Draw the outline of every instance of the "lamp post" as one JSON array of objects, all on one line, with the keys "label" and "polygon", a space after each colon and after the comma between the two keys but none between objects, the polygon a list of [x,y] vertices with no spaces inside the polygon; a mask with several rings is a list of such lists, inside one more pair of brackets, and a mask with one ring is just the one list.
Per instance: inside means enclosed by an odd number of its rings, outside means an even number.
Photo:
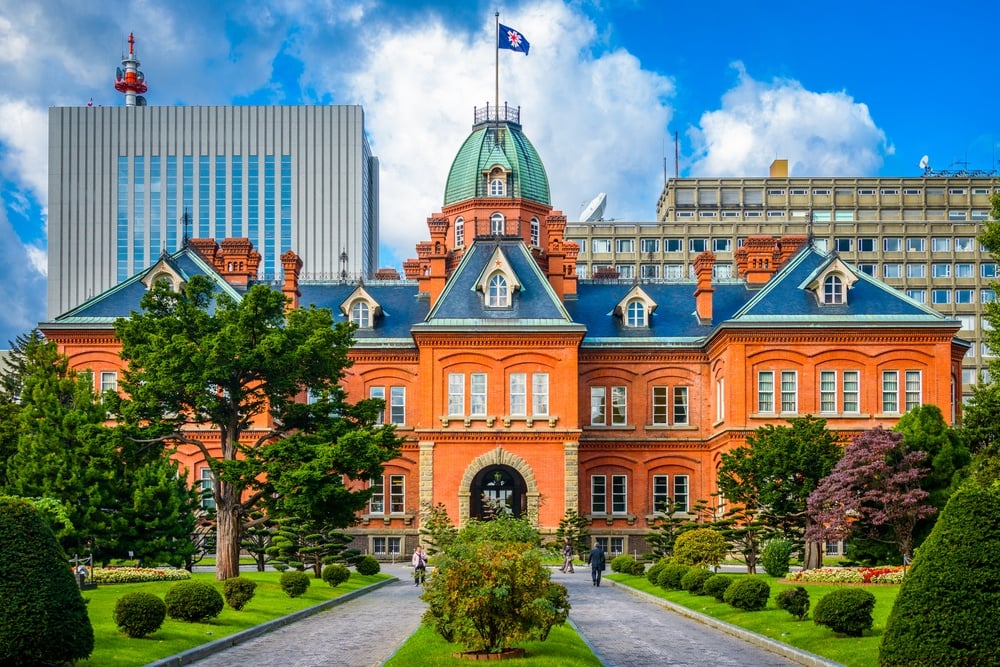
[{"label": "lamp post", "polygon": [[347,280],[347,269],[348,255],[343,248],[339,256],[341,268],[340,276],[342,280]]}]

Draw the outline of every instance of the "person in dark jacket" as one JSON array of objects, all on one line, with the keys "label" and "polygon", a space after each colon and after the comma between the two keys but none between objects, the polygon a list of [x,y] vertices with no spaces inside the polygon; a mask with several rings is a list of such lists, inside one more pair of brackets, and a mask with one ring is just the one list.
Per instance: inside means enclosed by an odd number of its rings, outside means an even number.
[{"label": "person in dark jacket", "polygon": [[596,544],[589,554],[588,559],[591,566],[593,586],[600,586],[601,575],[605,568],[606,562],[604,550],[602,544]]}]

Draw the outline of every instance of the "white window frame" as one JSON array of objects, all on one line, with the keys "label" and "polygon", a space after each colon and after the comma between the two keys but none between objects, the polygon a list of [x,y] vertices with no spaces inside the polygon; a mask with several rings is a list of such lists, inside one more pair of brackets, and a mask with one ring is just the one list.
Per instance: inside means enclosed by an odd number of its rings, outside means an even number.
[{"label": "white window frame", "polygon": [[509,390],[510,416],[527,417],[527,374],[522,372],[511,373],[509,377]]},{"label": "white window frame", "polygon": [[405,475],[399,474],[389,475],[388,496],[388,508],[390,514],[396,515],[405,513],[406,480]]},{"label": "white window frame", "polygon": [[673,476],[673,489],[674,491],[673,498],[675,505],[675,512],[680,512],[687,513],[689,508],[690,484],[689,476],[685,474]]},{"label": "white window frame", "polygon": [[378,416],[376,422],[377,425],[383,425],[385,422],[385,417],[388,410],[388,405],[385,400],[385,386],[371,386],[369,389],[369,398],[374,399],[381,399],[383,402],[383,407]]},{"label": "white window frame", "polygon": [[881,399],[882,403],[882,412],[886,414],[895,414],[899,412],[899,372],[894,370],[882,371]]},{"label": "white window frame", "polygon": [[549,415],[549,373],[532,373],[532,415],[538,417],[545,417]]},{"label": "white window frame", "polygon": [[399,425],[405,424],[406,390],[405,386],[392,386],[390,389],[390,398],[388,407],[389,413],[389,423]]},{"label": "white window frame", "polygon": [[490,229],[492,235],[503,235],[505,232],[505,219],[502,213],[496,212],[490,216]]},{"label": "white window frame", "polygon": [[905,379],[904,393],[905,403],[905,411],[909,411],[916,407],[919,407],[922,403],[922,373],[918,370],[907,370],[904,375]]},{"label": "white window frame", "polygon": [[757,401],[758,413],[765,414],[775,414],[775,371],[771,370],[758,371],[757,378]]},{"label": "white window frame", "polygon": [[487,414],[487,375],[484,373],[472,373],[470,376],[470,404],[469,415],[473,417],[485,417]]},{"label": "white window frame", "polygon": [[610,413],[612,426],[623,426],[627,424],[627,386],[611,386],[611,409]]},{"label": "white window frame", "polygon": [[675,425],[688,425],[690,420],[689,389],[687,386],[674,386],[672,394],[673,398],[672,415],[672,423]]},{"label": "white window frame", "polygon": [[842,376],[841,411],[846,414],[858,414],[860,411],[860,371],[856,370],[843,370]]},{"label": "white window frame", "polygon": [[591,475],[591,513],[595,515],[607,515],[607,482],[606,475]]},{"label": "white window frame", "polygon": [[384,476],[379,476],[368,481],[371,494],[369,501],[369,514],[374,515],[385,515],[385,495]]},{"label": "white window frame", "polygon": [[627,475],[621,474],[615,474],[611,476],[611,513],[614,515],[623,515],[628,513],[628,482]]},{"label": "white window frame", "polygon": [[464,247],[464,220],[461,216],[455,219],[455,247]]},{"label": "white window frame", "polygon": [[652,425],[657,426],[665,426],[669,425],[669,387],[665,385],[656,385],[651,388],[651,410],[652,408],[651,421]]},{"label": "white window frame", "polygon": [[594,426],[603,426],[607,425],[607,394],[606,387],[602,386],[592,386],[590,391],[591,397],[590,405],[591,415],[590,424]]},{"label": "white window frame", "polygon": [[510,290],[506,276],[501,272],[497,270],[488,280],[486,299],[486,306],[489,308],[502,308],[510,306]]},{"label": "white window frame", "polygon": [[780,391],[781,399],[781,414],[798,414],[798,375],[797,371],[785,370],[780,373],[781,383]]},{"label": "white window frame", "polygon": [[199,483],[202,493],[208,491],[207,495],[202,495],[200,499],[200,508],[207,510],[212,510],[216,509],[216,504],[213,493],[215,477],[210,467],[204,465],[199,472]]},{"label": "white window frame", "polygon": [[636,298],[629,301],[626,305],[626,309],[625,326],[631,328],[647,327],[646,307],[644,302],[640,299]]},{"label": "white window frame", "polygon": [[371,328],[371,324],[370,307],[368,303],[362,299],[358,299],[353,302],[350,309],[350,321],[358,327],[364,329]]},{"label": "white window frame", "polygon": [[115,371],[100,371],[100,384],[99,395],[103,396],[105,392],[110,391],[118,392],[118,373]]},{"label": "white window frame", "polygon": [[465,413],[465,374],[461,373],[448,373],[448,400],[447,404],[449,416],[463,416]]},{"label": "white window frame", "polygon": [[819,412],[825,414],[834,414],[838,412],[837,407],[837,371],[833,370],[821,370],[819,374]]},{"label": "white window frame", "polygon": [[665,474],[659,475],[652,475],[652,482],[651,486],[652,494],[652,508],[654,514],[665,515],[670,503],[669,484],[669,476]]}]

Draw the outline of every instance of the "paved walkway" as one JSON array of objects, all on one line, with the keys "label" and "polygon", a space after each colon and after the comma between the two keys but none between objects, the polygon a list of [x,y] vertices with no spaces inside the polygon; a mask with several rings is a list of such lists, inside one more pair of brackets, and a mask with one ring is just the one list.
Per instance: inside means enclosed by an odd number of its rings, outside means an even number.
[{"label": "paved walkway", "polygon": [[[785,667],[799,664],[828,665],[803,653],[793,660],[637,597],[607,580],[598,588],[591,584],[589,569],[578,567],[574,575],[553,571],[553,579],[567,586],[572,607],[570,618],[606,667],[728,667]],[[340,605],[194,663],[198,667],[326,667],[376,667],[384,663],[417,628],[425,606],[410,578],[410,569],[401,565],[388,565],[382,571],[398,576],[400,580]]]}]

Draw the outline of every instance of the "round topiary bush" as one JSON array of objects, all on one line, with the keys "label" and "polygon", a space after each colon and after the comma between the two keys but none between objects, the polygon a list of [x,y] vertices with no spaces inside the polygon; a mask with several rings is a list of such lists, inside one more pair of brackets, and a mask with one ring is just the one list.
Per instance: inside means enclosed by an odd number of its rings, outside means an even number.
[{"label": "round topiary bush", "polygon": [[612,572],[631,574],[635,563],[636,563],[635,559],[631,556],[623,554],[615,557],[611,560],[610,565]]},{"label": "round topiary bush", "polygon": [[645,575],[646,563],[641,561],[637,560],[633,562],[630,574],[641,577]]},{"label": "round topiary bush", "polygon": [[355,567],[358,573],[365,576],[369,576],[377,574],[380,572],[380,565],[377,559],[369,555],[366,555],[359,559],[356,564]]},{"label": "round topiary bush", "polygon": [[685,590],[694,595],[704,595],[703,587],[706,581],[714,575],[712,571],[704,568],[692,567],[688,571],[682,578],[680,583],[683,590]]},{"label": "round topiary bush", "polygon": [[168,617],[173,619],[188,622],[201,622],[218,616],[224,608],[224,601],[222,596],[213,585],[200,581],[191,580],[176,583],[169,589],[164,598]]},{"label": "round topiary bush", "polygon": [[722,574],[716,574],[704,582],[703,587],[703,592],[707,595],[714,597],[718,601],[723,602],[725,593],[734,581],[733,577]]},{"label": "round topiary bush", "polygon": [[88,657],[94,649],[94,634],[84,601],[69,563],[46,520],[30,503],[22,499],[0,496],[0,565],[4,569],[0,579],[0,664],[10,665],[71,663]]},{"label": "round topiary bush", "polygon": [[770,596],[770,587],[764,579],[750,576],[736,579],[725,591],[723,601],[735,608],[745,611],[759,611],[765,609]]},{"label": "round topiary bush", "polygon": [[669,563],[662,567],[658,576],[657,582],[660,587],[668,590],[681,590],[681,581],[684,576],[689,570],[689,566],[675,563]]},{"label": "round topiary bush", "polygon": [[658,585],[658,578],[663,567],[671,562],[669,558],[662,558],[652,565],[649,570],[646,571],[645,575],[650,584]]},{"label": "round topiary bush", "polygon": [[996,593],[1000,580],[1000,492],[969,483],[950,498],[928,537],[917,551],[888,618],[880,646],[879,664],[885,667],[921,667],[943,665],[1000,665],[1000,618],[996,606]]},{"label": "round topiary bush", "polygon": [[761,556],[761,561],[766,573],[770,576],[778,578],[784,577],[789,571],[791,558],[793,550],[793,545],[789,540],[782,538],[778,538],[768,541],[763,550]]},{"label": "round topiary bush", "polygon": [[304,594],[311,584],[310,576],[303,572],[294,570],[284,572],[281,576],[279,581],[282,589],[286,594],[293,598],[298,597]]},{"label": "round topiary bush", "polygon": [[116,602],[113,614],[113,618],[118,628],[131,638],[141,638],[156,632],[161,626],[166,617],[166,606],[163,600],[154,594],[142,591],[134,591],[121,596]]},{"label": "round topiary bush", "polygon": [[223,595],[227,604],[236,611],[242,610],[249,601],[254,597],[257,584],[255,581],[242,577],[234,577],[224,581],[223,586]]},{"label": "round topiary bush", "polygon": [[342,583],[346,582],[350,576],[350,570],[345,566],[341,564],[331,564],[324,567],[321,574],[322,579],[331,587],[335,587]]},{"label": "round topiary bush", "polygon": [[776,595],[776,603],[779,608],[787,611],[799,620],[804,620],[808,612],[810,605],[810,601],[808,592],[803,586],[795,586],[797,587],[784,589]]},{"label": "round topiary bush", "polygon": [[864,630],[869,629],[873,626],[873,610],[875,602],[875,598],[873,594],[860,588],[844,588],[829,593],[819,600],[813,611],[813,619],[816,624],[827,626],[837,633],[855,637],[861,637]]},{"label": "round topiary bush", "polygon": [[698,528],[681,533],[675,541],[673,549],[673,558],[675,562],[693,566],[717,566],[726,556],[728,552],[728,546],[722,534],[715,530],[708,528]]}]

